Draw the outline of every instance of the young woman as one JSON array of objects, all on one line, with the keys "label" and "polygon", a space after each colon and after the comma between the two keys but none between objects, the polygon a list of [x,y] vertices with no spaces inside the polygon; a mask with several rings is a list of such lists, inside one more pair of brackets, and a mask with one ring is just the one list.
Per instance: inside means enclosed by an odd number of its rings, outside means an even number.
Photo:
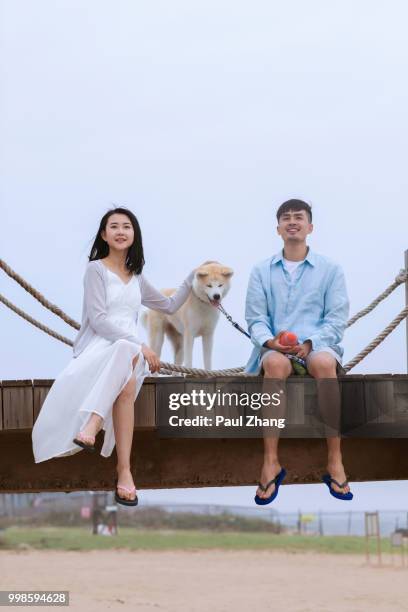
[{"label": "young woman", "polygon": [[134,403],[146,375],[159,370],[159,357],[136,336],[137,317],[141,305],[169,314],[174,313],[186,300],[190,292],[195,270],[190,273],[176,292],[170,297],[165,296],[151,285],[142,273],[144,261],[141,231],[135,215],[125,208],[115,208],[104,215],[91,251],[84,278],[84,294],[81,327],[73,344],[73,358],[55,380],[46,397],[32,431],[33,452],[36,464],[49,459],[74,454],[82,450],[94,451],[95,436],[101,428],[105,431],[101,455],[108,458],[116,443],[117,461],[117,477],[115,481],[115,500],[125,505],[136,505],[138,500],[130,468],[130,458],[134,425]]}]

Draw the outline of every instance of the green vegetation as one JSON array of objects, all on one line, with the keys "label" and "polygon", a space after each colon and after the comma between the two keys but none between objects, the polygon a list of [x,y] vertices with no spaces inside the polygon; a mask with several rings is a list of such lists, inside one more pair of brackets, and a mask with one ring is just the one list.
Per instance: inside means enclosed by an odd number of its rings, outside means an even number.
[{"label": "green vegetation", "polygon": [[[226,512],[214,514],[198,514],[190,512],[171,512],[158,508],[139,508],[136,513],[121,512],[119,516],[119,522],[122,527],[131,527],[139,529],[169,530],[181,530],[185,531],[196,530],[208,530],[225,532],[229,531],[240,532],[260,532],[279,533],[282,529],[280,524],[260,518],[241,516]],[[50,526],[67,527],[84,527],[84,520],[80,515],[79,511],[51,511],[37,516],[5,517],[0,518],[0,528],[6,528],[10,526],[29,527],[46,527]]]},{"label": "green vegetation", "polygon": [[[326,553],[352,553],[361,554],[365,552],[365,541],[363,537],[329,536],[302,536],[261,532],[217,532],[201,530],[151,530],[127,527],[120,527],[118,536],[93,536],[89,527],[8,527],[0,537],[0,550],[32,548],[36,549],[71,550],[84,551],[122,548],[132,550],[182,550],[205,549],[242,550],[283,550],[289,552],[303,552],[310,551]],[[382,552],[390,552],[389,539],[382,539]],[[372,552],[376,549],[372,541]]]}]

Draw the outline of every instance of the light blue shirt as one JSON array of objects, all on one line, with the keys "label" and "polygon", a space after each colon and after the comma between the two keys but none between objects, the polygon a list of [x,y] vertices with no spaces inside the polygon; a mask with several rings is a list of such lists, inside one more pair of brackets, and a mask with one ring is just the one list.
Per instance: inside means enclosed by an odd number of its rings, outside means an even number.
[{"label": "light blue shirt", "polygon": [[308,254],[292,275],[284,267],[282,252],[254,266],[251,272],[247,292],[245,317],[254,347],[245,369],[247,373],[257,374],[260,370],[260,358],[266,349],[263,344],[284,329],[296,333],[300,343],[310,339],[314,351],[330,346],[342,361],[343,349],[340,345],[349,315],[349,303],[344,275],[340,266],[324,256],[313,252],[309,249]]}]

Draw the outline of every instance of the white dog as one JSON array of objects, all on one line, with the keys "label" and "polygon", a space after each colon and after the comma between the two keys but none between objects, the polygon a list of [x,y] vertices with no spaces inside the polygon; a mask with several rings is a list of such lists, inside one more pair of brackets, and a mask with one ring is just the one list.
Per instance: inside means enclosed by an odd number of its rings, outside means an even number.
[{"label": "white dog", "polygon": [[[199,267],[196,271],[191,292],[187,300],[176,313],[169,315],[150,310],[144,312],[142,316],[142,323],[147,328],[149,337],[149,346],[160,356],[165,334],[170,341],[174,350],[174,364],[192,367],[193,344],[196,337],[202,336],[204,369],[211,369],[211,362],[214,332],[219,318],[220,312],[217,307],[228,292],[230,287],[230,279],[233,274],[233,270],[216,262],[211,262]],[[162,293],[166,295],[172,295],[177,289],[161,289]]]}]

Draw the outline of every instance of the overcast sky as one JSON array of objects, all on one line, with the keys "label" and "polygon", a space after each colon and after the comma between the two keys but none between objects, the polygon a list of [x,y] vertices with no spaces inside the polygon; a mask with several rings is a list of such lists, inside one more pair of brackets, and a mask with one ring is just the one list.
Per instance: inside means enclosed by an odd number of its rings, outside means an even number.
[{"label": "overcast sky", "polygon": [[[179,285],[190,270],[205,259],[216,259],[235,269],[232,286],[224,305],[234,318],[244,324],[244,299],[251,266],[282,248],[276,232],[275,210],[283,200],[298,196],[313,204],[315,230],[309,241],[312,248],[339,262],[345,270],[352,315],[383,290],[403,266],[404,249],[408,248],[406,146],[408,139],[407,104],[408,100],[406,27],[408,11],[405,1],[361,1],[217,2],[43,1],[1,1],[0,59],[1,105],[0,257],[50,300],[79,322],[82,308],[82,281],[88,255],[102,215],[114,204],[128,206],[140,220],[145,248],[147,278],[158,287]],[[70,360],[72,349],[36,329],[0,303],[1,379],[55,378]],[[367,344],[404,307],[404,287],[400,287],[389,299],[344,335],[345,362]],[[401,326],[354,371],[358,373],[407,372],[405,324]],[[213,364],[217,369],[245,364],[252,345],[222,319],[216,333]],[[0,277],[0,293],[36,318],[72,339],[76,333],[2,273]],[[197,341],[195,365],[202,365],[201,346]],[[236,494],[247,497],[251,492],[236,488]],[[172,360],[168,347],[161,357]]]}]

